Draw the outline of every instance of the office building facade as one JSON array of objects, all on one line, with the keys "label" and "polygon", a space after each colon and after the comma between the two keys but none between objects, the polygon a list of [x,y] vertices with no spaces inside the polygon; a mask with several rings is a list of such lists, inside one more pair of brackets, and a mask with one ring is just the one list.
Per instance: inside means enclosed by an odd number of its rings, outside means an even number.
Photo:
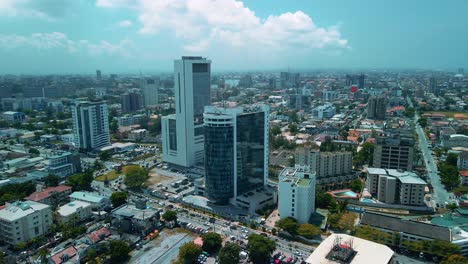
[{"label": "office building facade", "polygon": [[67,152],[58,152],[60,153],[55,153],[51,156],[48,157],[49,163],[47,167],[47,171],[51,174],[58,176],[62,178],[69,176],[76,173],[81,172],[81,165],[80,158],[79,154],[75,153]]},{"label": "office building facade", "polygon": [[312,110],[312,114],[313,118],[318,119],[328,119],[334,116],[336,112],[336,109],[334,105],[329,103],[321,106],[319,106],[317,107]]},{"label": "office building facade", "polygon": [[183,57],[179,60],[175,60],[174,65],[174,70],[175,114],[163,117],[161,121],[162,131],[162,138],[163,160],[164,161],[178,167],[188,168],[198,164],[203,164],[204,154],[204,144],[203,115],[204,107],[211,104],[211,61],[201,57]]},{"label": "office building facade", "polygon": [[142,87],[144,99],[144,103],[145,107],[151,106],[155,106],[159,104],[159,85],[160,81],[159,78],[146,78],[142,79]]},{"label": "office building facade", "polygon": [[315,173],[307,166],[296,165],[294,168],[290,167],[283,170],[279,175],[278,192],[278,210],[280,218],[293,217],[300,223],[308,223],[312,213],[315,211]]},{"label": "office building facade", "polygon": [[367,118],[370,119],[379,120],[383,120],[385,119],[386,109],[386,99],[383,97],[371,97],[368,102],[367,111]]},{"label": "office building facade", "polygon": [[392,169],[401,169],[407,171],[413,171],[414,145],[414,139],[410,135],[406,135],[399,133],[388,132],[390,133],[381,135],[376,138],[376,145],[374,146],[373,163],[373,167],[379,168]]},{"label": "office building facade", "polygon": [[110,145],[110,136],[107,104],[100,102],[77,102],[72,107],[73,128],[74,138],[74,146],[82,150],[91,150]]},{"label": "office building facade", "polygon": [[137,111],[141,109],[143,105],[143,102],[141,94],[138,91],[135,90],[128,92],[121,95],[121,108],[123,112],[132,112]]},{"label": "office building facade", "polygon": [[238,196],[266,185],[268,174],[268,114],[269,108],[265,105],[259,105],[248,108],[234,108],[228,109],[224,108],[206,107],[204,116],[205,138],[205,185],[207,196],[216,203],[221,204],[227,204]]}]

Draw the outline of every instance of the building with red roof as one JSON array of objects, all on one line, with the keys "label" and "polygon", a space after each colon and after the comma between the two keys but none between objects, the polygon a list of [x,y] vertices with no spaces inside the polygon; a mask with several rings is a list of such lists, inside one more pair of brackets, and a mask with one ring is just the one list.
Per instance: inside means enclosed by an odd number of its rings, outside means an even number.
[{"label": "building with red roof", "polygon": [[50,257],[51,262],[55,264],[72,263],[78,263],[78,253],[74,246],[70,246],[54,254]]},{"label": "building with red roof", "polygon": [[111,235],[110,231],[105,227],[103,227],[90,233],[86,235],[87,241],[88,239],[88,244],[89,244],[93,245],[99,243],[99,242],[104,240]]},{"label": "building with red roof", "polygon": [[72,191],[72,187],[64,185],[58,185],[60,186],[46,188],[45,190],[39,192],[35,192],[33,193],[29,196],[25,198],[26,200],[38,202],[45,204],[51,205],[55,203],[55,204],[59,204],[60,202],[65,201],[67,200]]},{"label": "building with red roof", "polygon": [[459,171],[460,179],[461,184],[464,185],[468,185],[468,170],[462,170],[464,171]]}]

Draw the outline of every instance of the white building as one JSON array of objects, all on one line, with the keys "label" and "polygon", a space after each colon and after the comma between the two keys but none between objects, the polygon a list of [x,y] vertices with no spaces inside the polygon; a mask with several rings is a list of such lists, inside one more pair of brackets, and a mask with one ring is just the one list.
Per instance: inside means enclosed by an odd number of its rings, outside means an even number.
[{"label": "white building", "polygon": [[99,102],[77,102],[72,106],[73,130],[75,138],[75,146],[81,149],[88,150],[96,149],[110,144],[110,138],[107,103]]},{"label": "white building", "polygon": [[144,114],[137,114],[133,115],[125,115],[117,118],[118,126],[120,127],[125,126],[129,126],[139,124],[142,119],[146,117],[146,115]]},{"label": "white building", "polygon": [[5,207],[0,210],[0,237],[2,241],[10,245],[15,245],[22,242],[26,242],[32,239],[43,235],[49,232],[49,229],[53,222],[51,209],[49,205],[47,205],[31,201],[21,202],[7,203]]},{"label": "white building", "polygon": [[442,146],[447,148],[460,147],[468,148],[468,137],[467,135],[459,134],[453,134],[451,135],[446,135],[442,136],[441,144]]},{"label": "white building", "polygon": [[92,206],[90,203],[79,201],[73,201],[59,207],[57,211],[58,215],[59,221],[63,223],[68,222],[73,220],[75,221],[79,221],[90,218],[92,214]]},{"label": "white building", "polygon": [[280,218],[291,217],[297,219],[299,223],[308,223],[312,213],[315,211],[315,175],[308,166],[304,166],[296,165],[296,167],[285,168],[279,175],[278,192],[278,209]]},{"label": "white building", "polygon": [[179,60],[175,60],[174,67],[175,114],[163,117],[161,121],[162,129],[162,137],[163,161],[167,162],[173,165],[186,168],[191,167],[197,164],[202,164],[204,159],[204,141],[203,116],[204,106],[211,105],[210,83],[211,79],[211,61],[201,57],[183,57]]},{"label": "white building", "polygon": [[459,170],[468,170],[468,151],[463,151],[458,155],[457,162],[457,166]]},{"label": "white building", "polygon": [[4,120],[14,123],[19,122],[24,122],[25,118],[25,114],[21,112],[7,111],[3,113],[2,116]]},{"label": "white building", "polygon": [[140,141],[147,137],[148,135],[148,130],[144,129],[135,129],[137,130],[130,131],[128,137],[129,140],[134,141]]},{"label": "white building", "polygon": [[154,106],[159,104],[159,82],[160,82],[159,78],[144,78],[142,81],[142,87],[144,99],[144,103],[146,107],[150,106]]},{"label": "white building", "polygon": [[371,168],[367,168],[367,175],[366,186],[369,192],[380,201],[385,203],[394,204],[412,205],[419,206],[424,205],[425,188],[427,183],[416,175],[415,173],[392,169]]},{"label": "white building", "polygon": [[91,204],[91,208],[101,211],[109,207],[110,205],[110,201],[108,197],[99,194],[94,192],[78,191],[74,192],[70,195],[70,200],[73,201],[80,201],[85,202]]},{"label": "white building", "polygon": [[310,264],[314,264],[318,263],[323,264],[337,264],[341,263],[358,264],[386,264],[390,263],[394,254],[393,250],[387,246],[374,242],[345,234],[332,234],[321,243],[306,260],[306,263]]},{"label": "white building", "polygon": [[81,167],[80,158],[79,154],[75,154],[68,152],[59,152],[57,153],[53,153],[53,155],[48,157],[49,163],[47,167],[47,171],[52,174],[63,178],[69,176],[73,174],[81,171]]},{"label": "white building", "polygon": [[318,119],[327,119],[331,118],[335,115],[336,111],[336,109],[333,105],[333,104],[328,103],[326,104],[321,106],[315,107],[317,108],[312,109],[312,114],[313,118]]}]

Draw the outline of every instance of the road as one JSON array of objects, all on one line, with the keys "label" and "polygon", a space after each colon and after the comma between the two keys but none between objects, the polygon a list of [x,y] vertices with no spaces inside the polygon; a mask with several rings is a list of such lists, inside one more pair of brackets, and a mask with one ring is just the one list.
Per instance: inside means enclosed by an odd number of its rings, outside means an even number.
[{"label": "road", "polygon": [[[432,200],[436,203],[443,205],[450,203],[456,203],[456,199],[451,199],[455,196],[453,194],[447,191],[441,183],[436,164],[432,155],[432,151],[429,149],[427,140],[423,128],[418,124],[419,116],[417,112],[414,119],[415,123],[416,131],[418,135],[419,147],[423,156],[426,167],[428,178],[429,176],[433,189]],[[408,102],[412,108],[413,106],[412,101],[408,98]],[[432,205],[435,207],[435,204]]]}]

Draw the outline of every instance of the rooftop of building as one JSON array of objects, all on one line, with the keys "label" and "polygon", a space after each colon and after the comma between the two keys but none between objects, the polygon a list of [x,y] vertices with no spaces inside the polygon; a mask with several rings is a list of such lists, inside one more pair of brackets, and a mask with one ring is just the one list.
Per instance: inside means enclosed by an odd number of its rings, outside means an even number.
[{"label": "rooftop of building", "polygon": [[77,211],[82,208],[90,207],[91,205],[91,204],[86,202],[80,201],[72,201],[60,207],[59,208],[57,211],[61,216],[68,216],[73,214]]},{"label": "rooftop of building", "polygon": [[410,234],[431,239],[437,239],[441,240],[450,241],[451,234],[448,228],[433,224],[415,221],[381,213],[373,212],[366,211],[362,216],[360,224],[363,225],[367,225],[388,230]]},{"label": "rooftop of building", "polygon": [[151,207],[146,206],[146,208],[142,209],[136,208],[138,207],[134,204],[125,204],[117,208],[112,211],[112,214],[121,217],[126,217],[141,220],[147,219],[155,216],[155,215],[160,211],[156,209]]},{"label": "rooftop of building", "polygon": [[379,263],[389,263],[393,256],[394,252],[389,247],[374,242],[344,234],[332,234],[321,243],[307,259],[305,263],[319,263],[323,264],[342,263],[370,264]]},{"label": "rooftop of building", "polygon": [[74,246],[70,246],[56,253],[50,257],[51,261],[55,264],[57,264],[66,263],[67,261],[74,262],[76,261],[76,257],[78,253]]},{"label": "rooftop of building", "polygon": [[464,171],[459,171],[459,175],[463,177],[468,177],[468,170],[462,170]]},{"label": "rooftop of building", "polygon": [[107,237],[111,235],[110,231],[105,227],[103,227],[90,233],[85,236],[94,244],[99,242],[103,240]]},{"label": "rooftop of building", "polygon": [[370,174],[375,175],[382,175],[391,176],[399,179],[401,183],[412,184],[428,184],[416,174],[412,172],[393,169],[371,168],[367,168],[367,172]]},{"label": "rooftop of building", "polygon": [[20,202],[22,201],[19,201],[11,203],[6,203],[6,207],[0,210],[0,218],[9,221],[13,221],[24,217],[37,211],[43,210],[44,209],[49,208],[49,206],[44,204],[32,201],[28,201]]},{"label": "rooftop of building", "polygon": [[58,185],[60,186],[46,188],[45,190],[39,192],[35,192],[25,198],[26,200],[35,201],[40,201],[45,199],[49,197],[54,192],[60,193],[65,192],[72,189],[72,187],[64,185]]},{"label": "rooftop of building", "polygon": [[108,198],[104,196],[94,192],[77,191],[70,194],[70,198],[81,200],[92,203],[99,203],[103,200]]}]

